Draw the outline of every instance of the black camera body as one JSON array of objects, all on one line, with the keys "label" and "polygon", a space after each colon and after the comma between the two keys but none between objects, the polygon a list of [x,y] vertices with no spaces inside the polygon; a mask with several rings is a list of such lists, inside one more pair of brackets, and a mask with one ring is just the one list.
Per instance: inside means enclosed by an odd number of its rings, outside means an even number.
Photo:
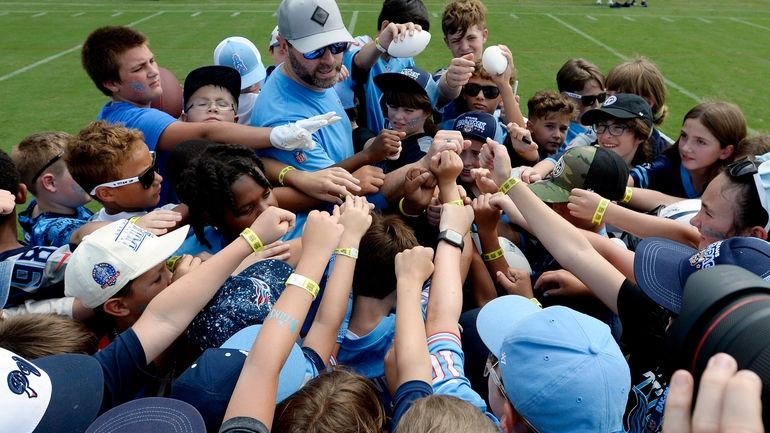
[{"label": "black camera body", "polygon": [[668,378],[676,369],[686,369],[692,373],[697,387],[701,376],[711,356],[721,351],[735,357],[739,369],[753,370],[762,380],[763,420],[766,426],[770,424],[770,284],[758,276],[740,267],[732,265],[718,265],[696,272],[685,283],[681,313],[666,332],[666,354],[665,365]]}]

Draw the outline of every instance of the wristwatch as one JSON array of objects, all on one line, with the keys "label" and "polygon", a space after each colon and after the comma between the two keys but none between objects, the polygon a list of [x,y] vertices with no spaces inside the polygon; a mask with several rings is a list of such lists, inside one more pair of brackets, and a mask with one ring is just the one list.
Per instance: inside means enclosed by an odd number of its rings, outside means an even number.
[{"label": "wristwatch", "polygon": [[451,229],[447,229],[439,233],[438,238],[437,236],[438,241],[444,241],[453,246],[457,247],[461,250],[463,249],[464,245],[463,235]]}]

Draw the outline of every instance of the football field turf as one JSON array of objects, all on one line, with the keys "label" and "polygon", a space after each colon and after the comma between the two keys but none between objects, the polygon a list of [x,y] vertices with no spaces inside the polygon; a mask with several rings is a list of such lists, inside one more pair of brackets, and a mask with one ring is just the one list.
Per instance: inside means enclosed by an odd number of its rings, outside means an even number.
[{"label": "football field turf", "polygon": [[[612,9],[594,5],[594,0],[488,0],[489,43],[506,43],[513,52],[524,110],[528,98],[538,89],[555,88],[555,72],[570,57],[584,57],[596,63],[605,73],[618,62],[641,54],[657,64],[668,80],[670,114],[662,128],[667,134],[676,138],[684,112],[703,99],[726,99],[741,106],[753,131],[770,131],[765,99],[770,83],[770,1],[649,0],[650,6]],[[267,65],[271,61],[266,49],[270,32],[275,24],[278,1],[92,1],[57,2],[27,1],[0,1],[0,90],[3,118],[0,124],[0,146],[7,150],[29,133],[45,130],[62,130],[74,133],[93,119],[106,98],[94,87],[80,65],[79,48],[89,32],[102,25],[130,25],[147,34],[159,64],[171,70],[181,80],[194,67],[212,63],[213,48],[226,36],[240,35],[251,39],[259,48]],[[418,66],[431,71],[448,63],[449,53],[443,42],[440,19],[445,1],[425,1],[431,15],[432,40],[428,49],[416,59]],[[352,34],[375,34],[380,1],[337,1]]]}]

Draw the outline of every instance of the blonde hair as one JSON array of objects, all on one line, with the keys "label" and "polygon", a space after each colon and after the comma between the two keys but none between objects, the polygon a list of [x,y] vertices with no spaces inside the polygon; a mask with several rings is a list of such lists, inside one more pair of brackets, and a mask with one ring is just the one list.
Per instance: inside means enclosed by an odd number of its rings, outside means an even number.
[{"label": "blonde hair", "polygon": [[96,335],[87,328],[84,324],[64,316],[57,315],[28,313],[0,319],[0,346],[26,358],[31,359],[63,353],[75,353],[92,354],[96,352],[98,343]]},{"label": "blonde hair", "polygon": [[343,369],[336,369],[329,372],[323,373],[311,380],[292,396],[280,403],[276,410],[275,422],[271,431],[275,433],[381,433],[384,429],[386,419],[385,412],[376,389],[371,381],[362,376]]},{"label": "blonde hair", "polygon": [[120,125],[115,125],[102,121],[95,121],[79,132],[65,152],[64,159],[73,178],[85,191],[90,191],[99,184],[116,180],[121,176],[119,169],[127,158],[140,146],[146,146],[142,132],[135,129],[130,129]]},{"label": "blonde hair", "polygon": [[415,401],[402,417],[397,427],[399,433],[429,433],[462,432],[485,433],[499,433],[498,429],[491,420],[484,415],[478,408],[469,403],[454,396],[435,394]]},{"label": "blonde hair", "polygon": [[[11,156],[20,174],[20,180],[33,194],[37,194],[36,181],[33,177],[47,164],[58,155],[63,152],[74,137],[66,132],[56,131],[34,133],[26,137],[14,147]],[[62,174],[66,166],[63,161],[56,161],[38,175],[38,177],[46,172],[50,172],[57,176]]]},{"label": "blonde hair", "polygon": [[668,113],[668,107],[666,106],[667,90],[664,77],[655,64],[644,58],[636,58],[622,63],[611,69],[607,75],[606,84],[607,90],[619,93],[631,93],[641,97],[650,103],[653,114],[653,124],[661,125]]}]

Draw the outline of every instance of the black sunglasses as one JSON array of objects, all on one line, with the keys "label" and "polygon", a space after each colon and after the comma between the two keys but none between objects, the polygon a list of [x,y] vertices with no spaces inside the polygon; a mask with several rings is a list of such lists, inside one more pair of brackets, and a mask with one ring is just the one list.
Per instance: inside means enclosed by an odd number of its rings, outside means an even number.
[{"label": "black sunglasses", "polygon": [[331,44],[309,52],[303,54],[304,59],[313,60],[318,59],[324,55],[326,49],[328,48],[331,54],[335,55],[343,52],[347,50],[349,43],[347,42],[340,42]]},{"label": "black sunglasses", "polygon": [[599,103],[603,103],[607,98],[608,94],[604,92],[594,95],[580,95],[576,93],[568,92],[565,91],[564,94],[569,97],[581,101],[582,106],[590,106],[594,104],[597,99]]},{"label": "black sunglasses", "polygon": [[44,171],[61,159],[64,153],[65,152],[61,151],[54,156],[35,173],[31,180],[31,184],[35,184],[36,180],[44,173]]},{"label": "black sunglasses", "polygon": [[482,91],[485,98],[489,99],[493,99],[499,96],[500,92],[499,87],[491,85],[483,86],[473,83],[469,83],[464,86],[463,91],[467,96],[477,96],[480,90]]},{"label": "black sunglasses", "polygon": [[156,152],[152,151],[150,153],[152,157],[152,164],[144,172],[137,176],[104,183],[97,185],[93,188],[89,194],[93,196],[96,194],[96,190],[100,187],[115,188],[139,182],[144,189],[148,189],[153,185],[155,178],[155,174],[157,170]]}]

